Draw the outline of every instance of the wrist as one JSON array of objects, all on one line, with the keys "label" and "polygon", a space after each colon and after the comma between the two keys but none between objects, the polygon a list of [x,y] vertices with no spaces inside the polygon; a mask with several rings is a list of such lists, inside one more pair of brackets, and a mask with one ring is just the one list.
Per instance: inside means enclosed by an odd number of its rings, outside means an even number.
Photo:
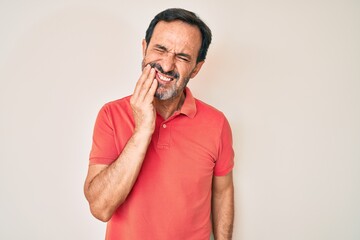
[{"label": "wrist", "polygon": [[151,140],[152,134],[153,134],[153,130],[147,129],[135,129],[135,132],[134,130],[133,136],[134,140],[138,140],[137,139],[141,141],[147,140]]}]

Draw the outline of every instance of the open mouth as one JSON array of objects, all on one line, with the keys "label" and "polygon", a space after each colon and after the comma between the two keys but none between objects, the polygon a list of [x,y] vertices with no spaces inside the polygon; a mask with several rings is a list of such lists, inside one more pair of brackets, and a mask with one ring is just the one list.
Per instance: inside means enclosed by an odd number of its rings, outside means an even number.
[{"label": "open mouth", "polygon": [[167,83],[172,81],[174,79],[169,77],[168,77],[164,75],[158,71],[156,71],[156,79],[161,82]]}]

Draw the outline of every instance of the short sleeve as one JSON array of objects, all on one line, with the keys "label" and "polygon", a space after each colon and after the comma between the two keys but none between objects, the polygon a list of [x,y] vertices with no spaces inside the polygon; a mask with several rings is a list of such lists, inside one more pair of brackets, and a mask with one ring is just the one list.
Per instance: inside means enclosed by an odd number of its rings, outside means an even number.
[{"label": "short sleeve", "polygon": [[98,114],[94,127],[93,138],[92,146],[89,159],[91,164],[104,164],[108,165],[112,163],[118,156],[118,152],[115,141],[113,125],[110,119],[109,112],[110,112],[106,105],[101,108]]},{"label": "short sleeve", "polygon": [[232,134],[230,126],[226,118],[224,118],[223,124],[220,136],[218,150],[218,157],[215,164],[214,173],[215,176],[224,176],[230,172],[233,169],[234,165],[234,152],[233,147]]}]

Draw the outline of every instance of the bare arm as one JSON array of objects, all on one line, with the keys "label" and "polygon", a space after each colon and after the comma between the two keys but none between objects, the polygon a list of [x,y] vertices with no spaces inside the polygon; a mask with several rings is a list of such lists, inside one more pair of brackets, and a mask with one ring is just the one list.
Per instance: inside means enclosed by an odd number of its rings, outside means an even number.
[{"label": "bare arm", "polygon": [[233,226],[234,216],[234,192],[232,171],[225,176],[217,177],[214,176],[213,180],[212,201],[212,209],[213,227],[213,231],[215,240],[228,240],[232,239]]},{"label": "bare arm", "polygon": [[108,221],[112,216],[114,212],[125,200],[132,188],[138,176],[149,144],[155,127],[155,110],[153,104],[154,95],[158,82],[154,80],[155,74],[155,70],[147,66],[144,70],[135,88],[134,93],[130,101],[133,112],[135,123],[135,129],[133,134],[127,143],[119,157],[110,165],[90,165],[84,187],[84,193],[89,203],[92,214],[101,221]]}]

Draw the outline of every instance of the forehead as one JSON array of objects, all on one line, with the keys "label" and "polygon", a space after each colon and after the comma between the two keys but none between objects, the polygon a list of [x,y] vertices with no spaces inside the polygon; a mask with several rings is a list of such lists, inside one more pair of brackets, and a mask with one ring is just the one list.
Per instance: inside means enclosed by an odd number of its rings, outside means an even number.
[{"label": "forehead", "polygon": [[166,46],[170,51],[179,52],[183,52],[185,51],[191,53],[195,53],[197,54],[200,48],[202,39],[200,29],[196,26],[194,26],[181,21],[175,21],[169,22],[161,21],[156,24],[149,45],[160,44]]}]

